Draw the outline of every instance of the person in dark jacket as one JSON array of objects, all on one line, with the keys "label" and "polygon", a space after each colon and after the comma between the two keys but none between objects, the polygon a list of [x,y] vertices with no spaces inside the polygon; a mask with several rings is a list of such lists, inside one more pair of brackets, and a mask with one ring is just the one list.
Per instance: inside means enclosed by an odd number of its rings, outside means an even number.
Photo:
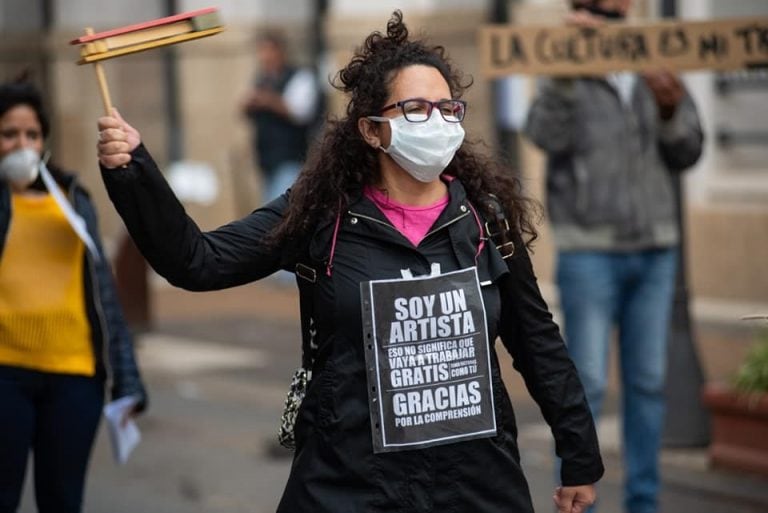
[{"label": "person in dark jacket", "polygon": [[313,69],[292,66],[286,55],[286,43],[282,35],[275,31],[266,31],[257,38],[256,50],[259,66],[259,73],[243,102],[242,110],[253,125],[253,153],[263,179],[263,201],[271,201],[293,184],[305,159],[313,126],[321,115],[321,94]]},{"label": "person in dark jacket", "polygon": [[[544,80],[530,110],[526,130],[531,140],[547,154],[547,204],[557,250],[557,280],[564,319],[565,339],[585,389],[595,419],[599,419],[608,382],[609,352],[613,330],[617,331],[622,390],[622,432],[625,466],[624,505],[626,513],[657,513],[660,484],[659,457],[664,421],[667,342],[680,238],[672,177],[695,163],[702,153],[703,136],[696,107],[680,78],[665,70],[645,73],[617,72],[601,77],[568,78],[555,77]],[[566,21],[574,26],[589,27],[625,17],[631,6],[631,0],[575,0]]]},{"label": "person in dark jacket", "polygon": [[[0,513],[17,512],[30,451],[34,454],[35,492],[38,512],[76,513],[81,511],[86,471],[103,406],[105,379],[111,378],[111,397],[137,396],[136,412],[144,410],[147,398],[135,361],[131,335],[122,317],[108,263],[100,242],[95,210],[87,194],[73,177],[39,161],[50,126],[38,91],[26,81],[0,84],[0,406]],[[48,188],[59,187],[58,199]]]},{"label": "person in dark jacket", "polygon": [[[295,425],[296,450],[291,471],[278,512],[533,512],[528,486],[521,468],[513,409],[501,377],[494,343],[499,336],[551,427],[562,464],[562,486],[554,494],[560,512],[581,512],[595,500],[594,484],[604,473],[594,425],[575,369],[538,288],[524,240],[535,239],[530,202],[520,195],[518,182],[465,142],[461,124],[466,110],[463,80],[441,48],[410,39],[400,11],[394,12],[385,33],[372,32],[337,77],[336,87],[350,96],[345,117],[330,122],[293,188],[248,216],[210,232],[201,232],[174,196],[135,130],[117,114],[98,119],[102,136],[98,154],[107,191],[139,247],[153,267],[175,285],[192,290],[220,289],[263,278],[280,269],[296,271],[303,317],[311,327],[312,376]],[[489,238],[509,224],[510,240],[499,249]]]}]

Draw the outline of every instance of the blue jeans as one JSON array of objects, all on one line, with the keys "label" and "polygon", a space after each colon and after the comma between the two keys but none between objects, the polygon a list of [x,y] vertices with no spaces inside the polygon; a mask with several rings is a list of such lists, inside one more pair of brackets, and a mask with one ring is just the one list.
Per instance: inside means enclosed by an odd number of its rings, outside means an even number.
[{"label": "blue jeans", "polygon": [[30,451],[34,454],[34,477],[37,508],[40,513],[77,513],[81,511],[85,477],[93,443],[99,422],[104,398],[104,387],[101,380],[88,377],[46,373],[0,365],[0,513],[16,513],[19,504]]},{"label": "blue jeans", "polygon": [[278,197],[293,185],[302,167],[302,163],[298,161],[287,161],[282,163],[275,168],[265,172],[264,176],[265,178],[263,203],[267,203]]},{"label": "blue jeans", "polygon": [[660,481],[658,464],[665,405],[664,398],[668,328],[674,289],[677,258],[677,249],[660,249],[625,253],[578,251],[559,252],[557,277],[565,326],[564,332],[569,353],[577,368],[594,418],[599,420],[605,392],[608,370],[609,345],[613,326],[618,327],[623,423],[623,447],[625,462],[625,510],[630,513],[656,513]]},{"label": "blue jeans", "polygon": [[[301,170],[303,164],[298,161],[288,161],[282,163],[265,174],[265,188],[263,196],[263,203],[265,204],[277,198],[293,185]],[[295,283],[295,278],[293,274],[285,271],[279,271],[273,275],[274,283],[284,286],[293,286]]]}]

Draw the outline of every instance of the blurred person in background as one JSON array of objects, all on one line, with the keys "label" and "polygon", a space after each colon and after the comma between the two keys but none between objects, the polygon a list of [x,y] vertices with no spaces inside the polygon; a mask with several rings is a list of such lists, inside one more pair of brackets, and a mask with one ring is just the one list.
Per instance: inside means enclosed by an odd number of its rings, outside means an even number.
[{"label": "blurred person in background", "polygon": [[[100,118],[98,154],[107,191],[139,247],[153,267],[172,284],[192,290],[222,289],[261,279],[281,269],[296,271],[302,312],[312,330],[311,380],[299,409],[295,429],[296,447],[291,472],[278,509],[284,513],[433,511],[448,510],[478,513],[533,512],[531,497],[520,462],[513,408],[502,379],[493,343],[499,335],[551,427],[562,464],[562,485],[554,494],[560,513],[581,513],[594,501],[594,484],[604,473],[593,422],[573,364],[536,284],[526,244],[536,237],[534,204],[520,194],[517,180],[466,142],[462,126],[467,104],[459,99],[467,86],[442,49],[411,38],[398,10],[387,24],[386,34],[372,32],[337,77],[335,87],[351,96],[343,118],[329,122],[294,187],[252,214],[210,232],[201,232],[171,191],[135,129],[118,115]],[[425,387],[409,387],[414,413],[423,404],[412,397],[438,388],[432,401],[425,395],[423,412],[447,413],[462,410],[437,394],[454,394],[453,403],[460,404],[461,387],[478,385],[473,399],[488,406],[472,416],[428,421],[429,437],[410,424],[397,433],[417,439],[407,445],[384,448],[380,429],[395,427],[395,412],[374,421],[371,414],[378,412],[375,382],[365,364],[372,346],[363,324],[364,301],[360,289],[382,280],[417,301],[415,286],[432,291],[456,272],[475,276],[462,291],[482,318],[476,329],[488,336],[472,342],[477,364],[488,369],[472,380],[436,377]],[[501,208],[508,223],[505,260],[482,220],[497,220]],[[388,320],[387,300],[374,309]],[[433,348],[425,357],[452,357]],[[475,431],[482,418],[488,420],[486,431]],[[499,200],[488,201],[491,190]]]},{"label": "blurred person in background", "polygon": [[[602,77],[545,79],[529,113],[526,133],[547,155],[547,204],[558,254],[556,276],[565,325],[564,331],[569,353],[576,365],[595,419],[600,417],[607,382],[610,340],[614,327],[618,328],[625,479],[625,510],[629,513],[656,513],[660,482],[658,460],[664,419],[666,358],[669,321],[674,290],[679,236],[672,176],[695,164],[702,152],[703,136],[696,107],[680,79],[668,70],[646,73],[617,72]],[[566,22],[574,26],[595,27],[609,20],[623,20],[631,7],[631,0],[576,0]]]},{"label": "blurred person in background", "polygon": [[288,61],[285,40],[278,31],[267,31],[257,36],[256,49],[258,71],[252,87],[242,104],[243,113],[249,118],[253,126],[253,151],[255,160],[263,178],[262,201],[267,202],[276,198],[293,184],[305,159],[312,132],[322,114],[322,96],[315,73],[309,68],[296,67]]},{"label": "blurred person in background", "polygon": [[[76,513],[81,511],[86,471],[103,406],[105,381],[110,378],[112,398],[134,395],[137,400],[136,413],[146,408],[147,396],[137,368],[131,335],[122,315],[108,262],[100,243],[95,210],[88,195],[75,177],[41,161],[50,126],[39,91],[25,79],[0,85],[0,513],[15,513],[19,505],[30,451],[34,458],[34,489],[39,513]],[[57,199],[49,188],[61,188]]]}]

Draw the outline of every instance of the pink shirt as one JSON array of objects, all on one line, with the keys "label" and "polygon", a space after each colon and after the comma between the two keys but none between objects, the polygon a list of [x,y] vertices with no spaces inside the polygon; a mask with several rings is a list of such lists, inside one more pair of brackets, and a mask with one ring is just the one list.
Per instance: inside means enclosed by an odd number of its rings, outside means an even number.
[{"label": "pink shirt", "polygon": [[449,202],[449,196],[446,192],[446,196],[432,205],[422,206],[412,206],[399,203],[391,199],[384,193],[370,186],[364,188],[364,193],[382,212],[386,217],[414,246],[418,246]]}]

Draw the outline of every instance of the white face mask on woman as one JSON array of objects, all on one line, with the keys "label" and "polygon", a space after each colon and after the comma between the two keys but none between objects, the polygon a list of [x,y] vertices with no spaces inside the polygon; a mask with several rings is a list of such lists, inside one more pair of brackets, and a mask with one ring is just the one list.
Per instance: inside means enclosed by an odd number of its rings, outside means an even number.
[{"label": "white face mask on woman", "polygon": [[367,117],[374,121],[389,122],[391,133],[390,147],[381,149],[392,157],[395,162],[417,180],[428,183],[436,179],[448,165],[463,142],[465,133],[460,123],[446,122],[436,108],[427,121],[414,123],[406,120],[404,116],[393,118],[378,116]]},{"label": "white face mask on woman", "polygon": [[0,180],[6,181],[18,189],[24,189],[34,182],[37,178],[39,170],[40,155],[33,148],[23,148],[6,154],[0,161]]}]

